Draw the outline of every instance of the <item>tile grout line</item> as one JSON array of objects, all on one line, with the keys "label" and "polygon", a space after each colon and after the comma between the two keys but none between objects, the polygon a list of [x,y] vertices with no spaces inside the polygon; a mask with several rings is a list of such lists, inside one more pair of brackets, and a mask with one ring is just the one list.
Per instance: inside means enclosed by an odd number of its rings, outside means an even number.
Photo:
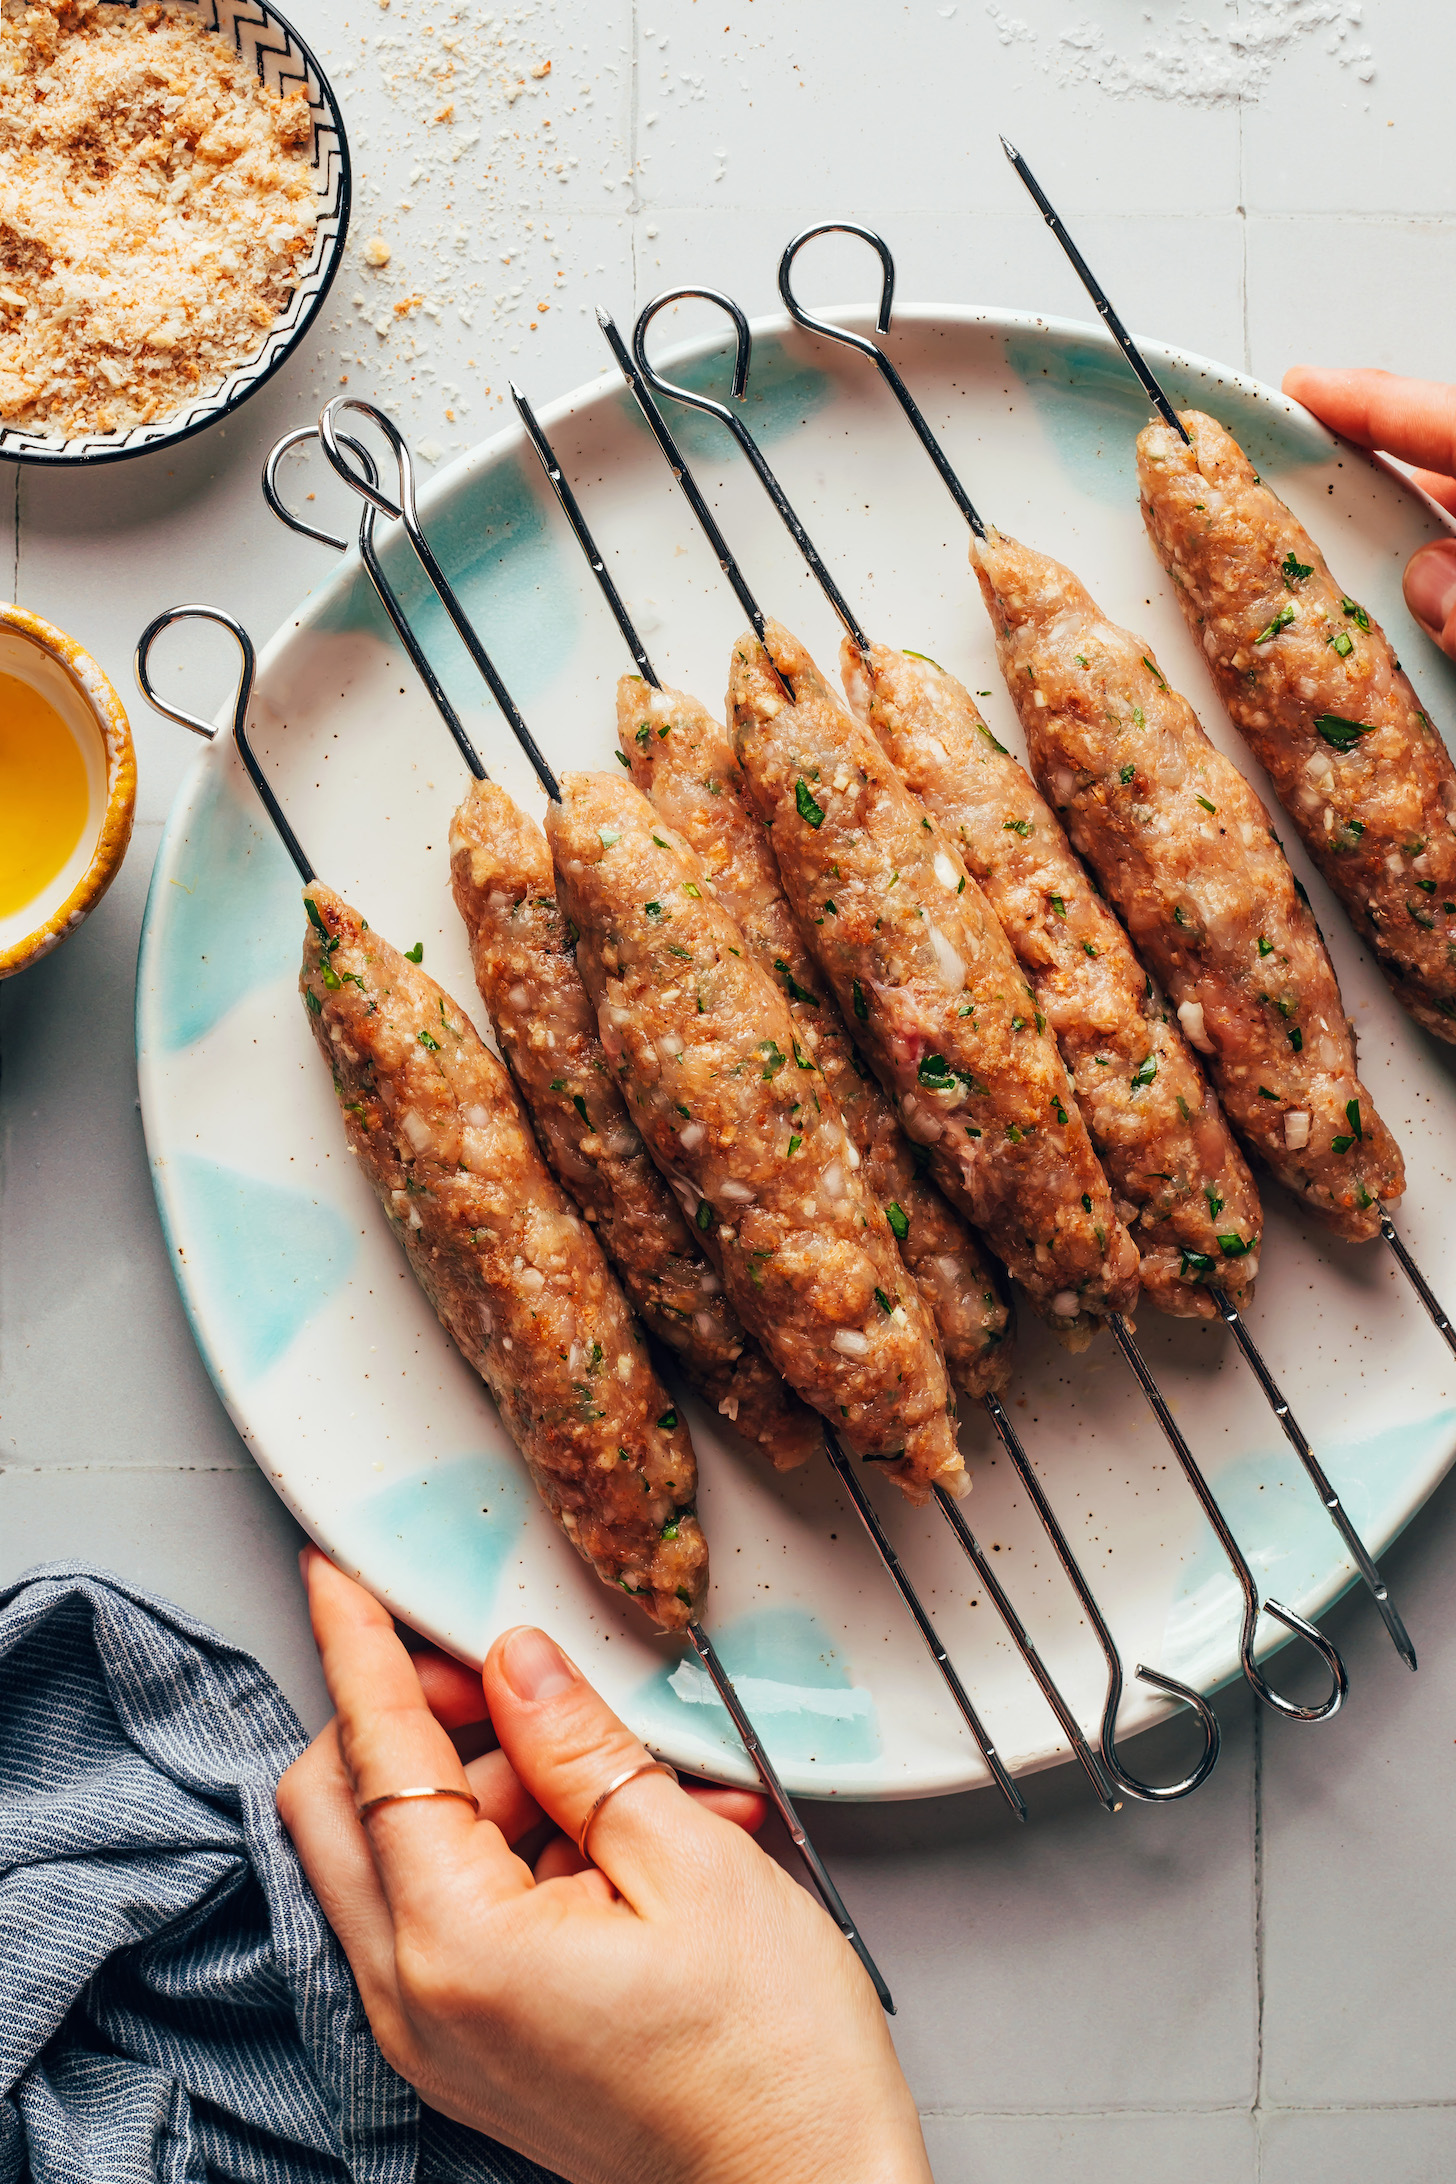
[{"label": "tile grout line", "polygon": [[640,305],[639,294],[638,240],[642,204],[638,181],[638,162],[640,95],[640,47],[639,0],[629,0],[629,31],[630,43],[628,77],[629,94],[628,143],[631,194],[628,207],[633,323]]},{"label": "tile grout line", "polygon": [[1256,1703],[1253,1720],[1253,1759],[1252,1782],[1254,1831],[1253,1842],[1253,1876],[1255,2004],[1255,2083],[1252,2116],[1254,2128],[1255,2184],[1262,2184],[1263,2175],[1265,2092],[1265,1950],[1264,1911],[1265,1896],[1263,1782],[1263,1711]]}]

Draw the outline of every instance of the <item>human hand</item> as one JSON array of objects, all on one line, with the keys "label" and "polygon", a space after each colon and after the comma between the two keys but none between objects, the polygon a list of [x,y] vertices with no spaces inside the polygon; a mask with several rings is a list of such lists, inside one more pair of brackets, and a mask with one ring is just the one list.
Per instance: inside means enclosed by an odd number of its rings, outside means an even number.
[{"label": "human hand", "polygon": [[[641,1775],[600,1807],[584,1862],[575,1839],[600,1789],[647,1753],[548,1637],[525,1627],[498,1638],[484,1666],[483,1696],[501,1748],[463,1766],[440,1718],[458,1723],[471,1711],[465,1674],[433,1655],[416,1668],[382,1606],[310,1548],[303,1557],[315,1637],[337,1716],[279,1784],[278,1808],[324,1911],[346,1951],[382,2052],[430,2106],[511,2146],[579,2184],[931,2184],[917,2117],[869,1979],[825,1912],[733,1823],[757,1820],[761,1801],[729,1790],[690,1794],[660,1773]],[[421,1784],[469,1790],[482,1813],[452,1797],[386,1805],[361,1824],[355,1806],[395,1789]],[[544,1819],[559,1827],[529,1865]]]},{"label": "human hand", "polygon": [[[1456,386],[1401,377],[1381,370],[1327,370],[1296,366],[1284,376],[1283,391],[1309,408],[1324,424],[1362,447],[1380,450],[1417,467],[1414,481],[1449,512],[1456,516]],[[1405,572],[1404,591],[1409,610],[1443,650],[1456,659],[1456,537],[1431,543],[1413,554]]]}]

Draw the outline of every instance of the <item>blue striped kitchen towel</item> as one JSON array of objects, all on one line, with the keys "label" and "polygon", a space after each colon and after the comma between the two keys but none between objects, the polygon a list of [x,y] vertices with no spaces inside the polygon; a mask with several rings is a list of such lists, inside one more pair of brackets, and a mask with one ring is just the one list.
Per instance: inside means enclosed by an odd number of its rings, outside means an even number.
[{"label": "blue striped kitchen towel", "polygon": [[181,1611],[101,1570],[53,1563],[0,1590],[0,2184],[212,2184],[545,2184],[546,2171],[430,2112],[380,2056],[344,1956],[317,1906],[274,1808],[275,1783],[306,1742],[290,1705],[257,1661]]}]

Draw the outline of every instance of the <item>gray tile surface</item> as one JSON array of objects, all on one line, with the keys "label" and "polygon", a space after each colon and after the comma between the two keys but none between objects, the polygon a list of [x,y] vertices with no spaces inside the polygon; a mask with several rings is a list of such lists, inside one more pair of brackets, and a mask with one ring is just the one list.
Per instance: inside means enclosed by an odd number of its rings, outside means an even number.
[{"label": "gray tile surface", "polygon": [[[0,472],[0,585],[83,639],[128,693],[131,643],[149,614],[181,597],[214,597],[265,636],[327,571],[328,555],[272,526],[256,495],[262,451],[340,385],[384,387],[411,432],[453,449],[496,429],[508,371],[547,397],[603,369],[593,303],[627,313],[669,281],[712,279],[767,311],[779,248],[798,225],[843,213],[882,228],[898,254],[904,298],[958,297],[1086,318],[1088,305],[1001,159],[995,129],[1019,138],[1129,321],[1277,380],[1292,361],[1370,362],[1450,377],[1456,346],[1456,169],[1447,150],[1456,13],[1436,0],[1365,0],[1363,12],[1259,3],[1189,12],[1104,0],[1093,21],[1064,1],[845,0],[833,15],[757,0],[753,9],[563,0],[530,31],[549,50],[567,180],[520,157],[527,130],[510,107],[491,120],[509,238],[471,230],[468,250],[515,254],[497,278],[551,302],[533,331],[501,303],[433,322],[414,376],[398,362],[406,335],[375,336],[360,319],[436,276],[446,184],[416,181],[366,24],[340,0],[294,0],[297,19],[348,97],[361,182],[355,248],[378,227],[396,253],[386,277],[348,266],[311,344],[227,427],[174,452],[82,478]],[[1455,1915],[1456,1483],[1441,1491],[1386,1562],[1422,1658],[1409,1678],[1361,1599],[1329,1619],[1349,1661],[1353,1694],[1341,1720],[1315,1731],[1252,1718],[1242,1692],[1223,1695],[1226,1753],[1208,1790],[1185,1807],[1102,1816],[1069,1770],[1032,1780],[1025,1831],[989,1796],[815,1814],[818,1836],[897,1992],[897,2037],[943,2184],[1446,2184],[1456,2174]],[[253,1468],[197,1359],[166,1263],[135,1102],[130,995],[146,874],[191,742],[135,704],[143,816],[122,879],[68,947],[0,992],[0,1580],[44,1558],[84,1557],[170,1595],[258,1652],[313,1727],[326,1710],[294,1570],[297,1529]],[[162,663],[164,686],[211,714],[234,672],[227,647],[179,646]],[[1216,94],[1233,17],[1266,39],[1254,96]],[[825,300],[866,295],[863,258],[833,248],[813,262],[805,293]],[[1424,1252],[1451,1263],[1430,1207],[1410,1213]],[[1157,1740],[1129,1756],[1150,1773],[1179,1756]]]}]

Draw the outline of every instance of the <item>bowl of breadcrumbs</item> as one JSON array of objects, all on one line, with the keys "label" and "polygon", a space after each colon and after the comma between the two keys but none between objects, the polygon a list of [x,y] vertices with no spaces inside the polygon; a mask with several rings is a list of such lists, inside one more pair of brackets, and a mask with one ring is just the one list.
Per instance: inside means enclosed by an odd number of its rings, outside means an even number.
[{"label": "bowl of breadcrumbs", "polygon": [[264,0],[168,0],[166,5],[90,0],[0,0],[0,458],[49,463],[97,462],[130,456],[188,436],[235,407],[279,367],[322,305],[342,256],[351,193],[347,144],[332,92],[307,47]]}]

